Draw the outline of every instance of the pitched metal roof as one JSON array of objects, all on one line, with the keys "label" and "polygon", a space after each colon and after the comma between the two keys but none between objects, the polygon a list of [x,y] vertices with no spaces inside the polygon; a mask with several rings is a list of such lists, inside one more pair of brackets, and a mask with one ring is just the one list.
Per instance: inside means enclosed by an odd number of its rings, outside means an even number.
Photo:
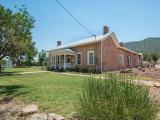
[{"label": "pitched metal roof", "polygon": [[111,36],[113,37],[113,40],[117,48],[123,49],[123,50],[131,52],[135,54],[143,56],[141,54],[134,51],[128,49],[124,47],[122,47],[120,46],[118,41],[114,33],[115,32],[110,32],[112,33],[108,33],[104,35],[100,35],[95,37],[92,37],[84,39],[77,41],[67,44],[62,45],[55,48],[49,51],[48,52],[60,50],[64,49],[68,49],[74,47],[85,45],[95,43],[100,42],[107,38]]},{"label": "pitched metal roof", "polygon": [[108,33],[104,35],[95,36],[97,37],[92,37],[84,39],[77,41],[67,44],[62,45],[55,48],[49,51],[53,51],[63,49],[74,47],[77,47],[78,46],[90,44],[102,41],[104,38],[111,36],[111,34],[114,34],[112,33]]}]

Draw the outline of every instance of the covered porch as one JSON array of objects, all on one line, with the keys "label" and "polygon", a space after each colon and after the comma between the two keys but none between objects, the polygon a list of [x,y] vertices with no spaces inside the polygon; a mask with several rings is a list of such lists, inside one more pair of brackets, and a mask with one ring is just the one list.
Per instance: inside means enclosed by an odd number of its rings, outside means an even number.
[{"label": "covered porch", "polygon": [[75,67],[75,56],[76,52],[70,49],[64,49],[62,50],[58,50],[53,52],[53,65],[51,65],[55,68],[53,69],[63,69],[61,68],[66,69],[70,69]]}]

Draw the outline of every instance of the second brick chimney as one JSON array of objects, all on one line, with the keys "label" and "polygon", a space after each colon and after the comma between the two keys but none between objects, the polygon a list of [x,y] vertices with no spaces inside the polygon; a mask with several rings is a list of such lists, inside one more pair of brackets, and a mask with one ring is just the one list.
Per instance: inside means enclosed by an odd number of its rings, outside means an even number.
[{"label": "second brick chimney", "polygon": [[61,41],[57,41],[57,47],[61,45]]},{"label": "second brick chimney", "polygon": [[103,35],[107,34],[108,32],[109,34],[109,27],[108,26],[104,26],[103,29]]},{"label": "second brick chimney", "polygon": [[123,42],[120,42],[120,46],[122,47],[126,47],[125,46]]}]

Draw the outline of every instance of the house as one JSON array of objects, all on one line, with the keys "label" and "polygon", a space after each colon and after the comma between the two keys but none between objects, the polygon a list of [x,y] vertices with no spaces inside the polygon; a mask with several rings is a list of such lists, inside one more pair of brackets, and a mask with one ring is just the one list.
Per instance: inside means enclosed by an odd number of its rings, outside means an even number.
[{"label": "house", "polygon": [[109,32],[109,28],[106,26],[104,26],[103,31],[103,35],[96,36],[71,43],[62,45],[61,41],[57,41],[57,46],[55,49],[48,51],[49,53],[49,57],[48,64],[50,68],[59,69],[63,68],[66,69],[77,67],[81,68],[94,69],[101,71],[107,71],[118,70],[124,68],[131,68],[141,66],[142,64],[143,59],[142,54],[135,52],[124,47],[123,43],[119,43],[114,33],[115,32]]}]

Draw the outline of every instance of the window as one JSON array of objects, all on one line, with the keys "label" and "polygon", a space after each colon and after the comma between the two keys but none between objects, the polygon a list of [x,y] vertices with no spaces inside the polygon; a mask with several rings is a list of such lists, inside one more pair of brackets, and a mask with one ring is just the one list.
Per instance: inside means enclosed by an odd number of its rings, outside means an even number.
[{"label": "window", "polygon": [[81,58],[82,60],[81,53],[77,53],[76,58],[76,62],[77,64],[81,64]]},{"label": "window", "polygon": [[71,63],[71,58],[69,57],[67,57],[66,60],[67,63]]},{"label": "window", "polygon": [[94,51],[88,51],[88,65],[94,65]]},{"label": "window", "polygon": [[139,57],[137,57],[137,64],[139,67],[140,64]]},{"label": "window", "polygon": [[130,56],[128,56],[128,63],[129,67],[132,67],[132,57]]},{"label": "window", "polygon": [[123,67],[124,63],[124,55],[120,55],[120,63]]}]

